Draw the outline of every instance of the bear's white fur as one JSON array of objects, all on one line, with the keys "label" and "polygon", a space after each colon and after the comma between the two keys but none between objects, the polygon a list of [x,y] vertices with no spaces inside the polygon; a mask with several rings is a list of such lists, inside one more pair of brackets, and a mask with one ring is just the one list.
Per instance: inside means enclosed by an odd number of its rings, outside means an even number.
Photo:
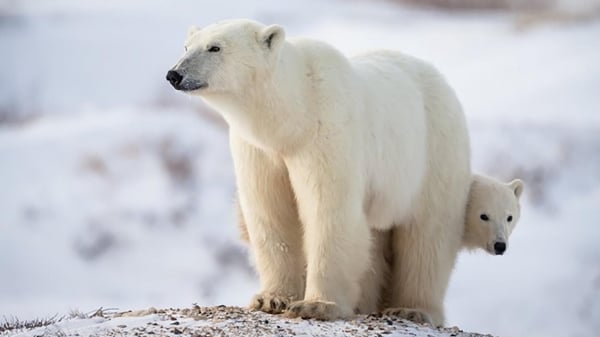
[{"label": "bear's white fur", "polygon": [[393,51],[376,51],[348,58],[326,43],[305,39],[286,39],[284,29],[277,25],[267,26],[248,20],[233,20],[190,31],[184,55],[167,76],[175,88],[201,97],[221,114],[229,125],[231,150],[234,161],[240,203],[262,288],[250,307],[269,312],[285,311],[291,316],[331,319],[352,315],[361,295],[361,281],[372,266],[370,252],[380,248],[372,243],[372,231],[394,229],[391,306],[419,310],[431,316],[437,326],[444,322],[443,305],[447,285],[463,237],[465,209],[471,176],[468,133],[463,112],[453,91],[434,67],[415,58]]},{"label": "bear's white fur", "polygon": [[[508,240],[520,217],[520,197],[524,189],[523,181],[516,179],[506,184],[492,178],[480,175],[474,175],[471,185],[466,215],[465,232],[463,240],[463,246],[468,249],[482,249],[493,255],[502,255],[508,246]],[[502,248],[497,250],[499,244]]]}]

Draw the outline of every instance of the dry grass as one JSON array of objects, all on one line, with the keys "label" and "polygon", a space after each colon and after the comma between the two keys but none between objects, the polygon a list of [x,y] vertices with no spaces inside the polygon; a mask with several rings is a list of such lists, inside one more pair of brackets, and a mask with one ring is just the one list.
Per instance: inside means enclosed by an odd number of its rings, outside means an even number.
[{"label": "dry grass", "polygon": [[17,331],[25,329],[31,329],[48,326],[60,322],[66,318],[63,316],[59,317],[56,315],[51,317],[24,321],[19,319],[15,317],[9,318],[4,317],[2,322],[0,322],[0,333]]},{"label": "dry grass", "polygon": [[509,9],[511,0],[394,0],[397,2],[408,4],[412,6],[418,6],[435,8],[447,10],[496,10]]},{"label": "dry grass", "polygon": [[554,10],[550,10],[531,12],[524,12],[518,15],[515,22],[515,26],[517,30],[526,30],[544,24],[569,24],[586,22],[600,19],[600,5],[596,8],[592,8],[588,11],[584,12],[569,12]]},{"label": "dry grass", "polygon": [[515,13],[515,27],[518,31],[522,31],[546,24],[569,24],[585,22],[600,19],[600,3],[591,3],[587,6],[582,6],[575,10],[560,5],[558,0],[391,0],[393,2],[416,7],[422,7],[446,11],[467,11],[498,10]]},{"label": "dry grass", "polygon": [[[60,316],[56,315],[46,318],[41,318],[30,320],[21,320],[15,317],[9,318],[4,317],[0,322],[0,334],[7,333],[15,333],[19,331],[51,326],[67,319],[87,319],[97,317],[106,318],[116,313],[117,309],[113,308],[103,308],[101,307],[86,313],[76,310],[72,310],[67,316]],[[57,328],[55,331],[45,331],[41,336],[66,336],[66,334]]]}]

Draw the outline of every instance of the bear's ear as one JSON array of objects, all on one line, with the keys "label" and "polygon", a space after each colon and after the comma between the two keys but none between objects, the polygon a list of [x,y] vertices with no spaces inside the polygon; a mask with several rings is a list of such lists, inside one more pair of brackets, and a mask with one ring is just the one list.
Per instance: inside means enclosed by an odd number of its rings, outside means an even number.
[{"label": "bear's ear", "polygon": [[193,25],[189,27],[188,30],[187,34],[188,38],[190,37],[198,31],[199,31],[199,28],[197,26]]},{"label": "bear's ear", "polygon": [[507,184],[513,191],[518,200],[519,199],[524,189],[524,185],[523,181],[519,179],[516,179]]},{"label": "bear's ear", "polygon": [[276,50],[282,43],[285,39],[285,32],[282,26],[276,25],[272,25],[265,28],[259,35],[259,42],[267,48],[272,50]]}]

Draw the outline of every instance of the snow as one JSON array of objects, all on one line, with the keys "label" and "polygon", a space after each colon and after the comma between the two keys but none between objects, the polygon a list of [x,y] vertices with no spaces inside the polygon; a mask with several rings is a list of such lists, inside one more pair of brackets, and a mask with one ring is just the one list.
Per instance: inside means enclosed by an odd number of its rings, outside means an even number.
[{"label": "snow", "polygon": [[380,335],[395,337],[405,336],[428,337],[486,337],[479,334],[465,333],[455,328],[434,329],[428,326],[421,326],[411,322],[399,320],[394,317],[358,316],[351,320],[326,322],[314,320],[291,319],[281,315],[273,315],[260,312],[250,312],[246,309],[222,306],[214,307],[204,307],[194,306],[193,308],[171,309],[160,309],[150,308],[135,312],[117,313],[97,312],[93,315],[64,319],[39,328],[15,329],[11,331],[13,337],[58,336],[137,336],[141,335],[168,336],[246,336],[250,337],[281,336],[306,336],[319,337],[323,336],[356,337]]},{"label": "snow", "polygon": [[399,7],[387,2],[287,1],[178,1],[176,6],[164,0],[128,1],[24,0],[0,4],[0,113],[19,112],[25,121],[0,126],[0,317],[29,319],[67,313],[70,309],[184,307],[196,302],[202,305],[245,305],[259,285],[238,237],[233,202],[235,187],[225,125],[200,102],[173,91],[163,76],[180,55],[187,26],[207,24],[228,17],[248,17],[285,26],[289,35],[307,35],[327,41],[349,54],[375,48],[395,48],[432,62],[443,72],[460,97],[470,125],[474,170],[507,180],[518,176],[527,182],[522,217],[512,237],[506,256],[492,257],[483,252],[461,255],[449,286],[446,308],[449,323],[465,330],[507,336],[594,336],[600,327],[600,228],[600,98],[600,21],[565,24],[547,23],[523,31],[515,28],[513,15],[498,13],[444,13]]}]

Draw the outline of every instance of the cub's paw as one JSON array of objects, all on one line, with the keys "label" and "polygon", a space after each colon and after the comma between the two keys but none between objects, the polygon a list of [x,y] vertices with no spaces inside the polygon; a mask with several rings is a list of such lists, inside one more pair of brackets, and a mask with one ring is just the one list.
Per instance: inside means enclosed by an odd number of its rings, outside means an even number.
[{"label": "cub's paw", "polygon": [[349,316],[349,314],[344,312],[336,303],[323,301],[297,301],[290,304],[284,315],[291,318],[301,317],[302,318],[312,318],[320,320],[333,320]]},{"label": "cub's paw", "polygon": [[262,293],[254,296],[249,307],[252,310],[261,311],[274,314],[278,314],[283,312],[289,305],[293,300],[293,298],[288,296],[282,296],[270,293]]},{"label": "cub's paw", "polygon": [[433,326],[433,320],[431,316],[427,313],[423,311],[418,309],[404,308],[388,308],[383,311],[383,315],[394,316],[414,322],[420,324],[428,324]]}]

